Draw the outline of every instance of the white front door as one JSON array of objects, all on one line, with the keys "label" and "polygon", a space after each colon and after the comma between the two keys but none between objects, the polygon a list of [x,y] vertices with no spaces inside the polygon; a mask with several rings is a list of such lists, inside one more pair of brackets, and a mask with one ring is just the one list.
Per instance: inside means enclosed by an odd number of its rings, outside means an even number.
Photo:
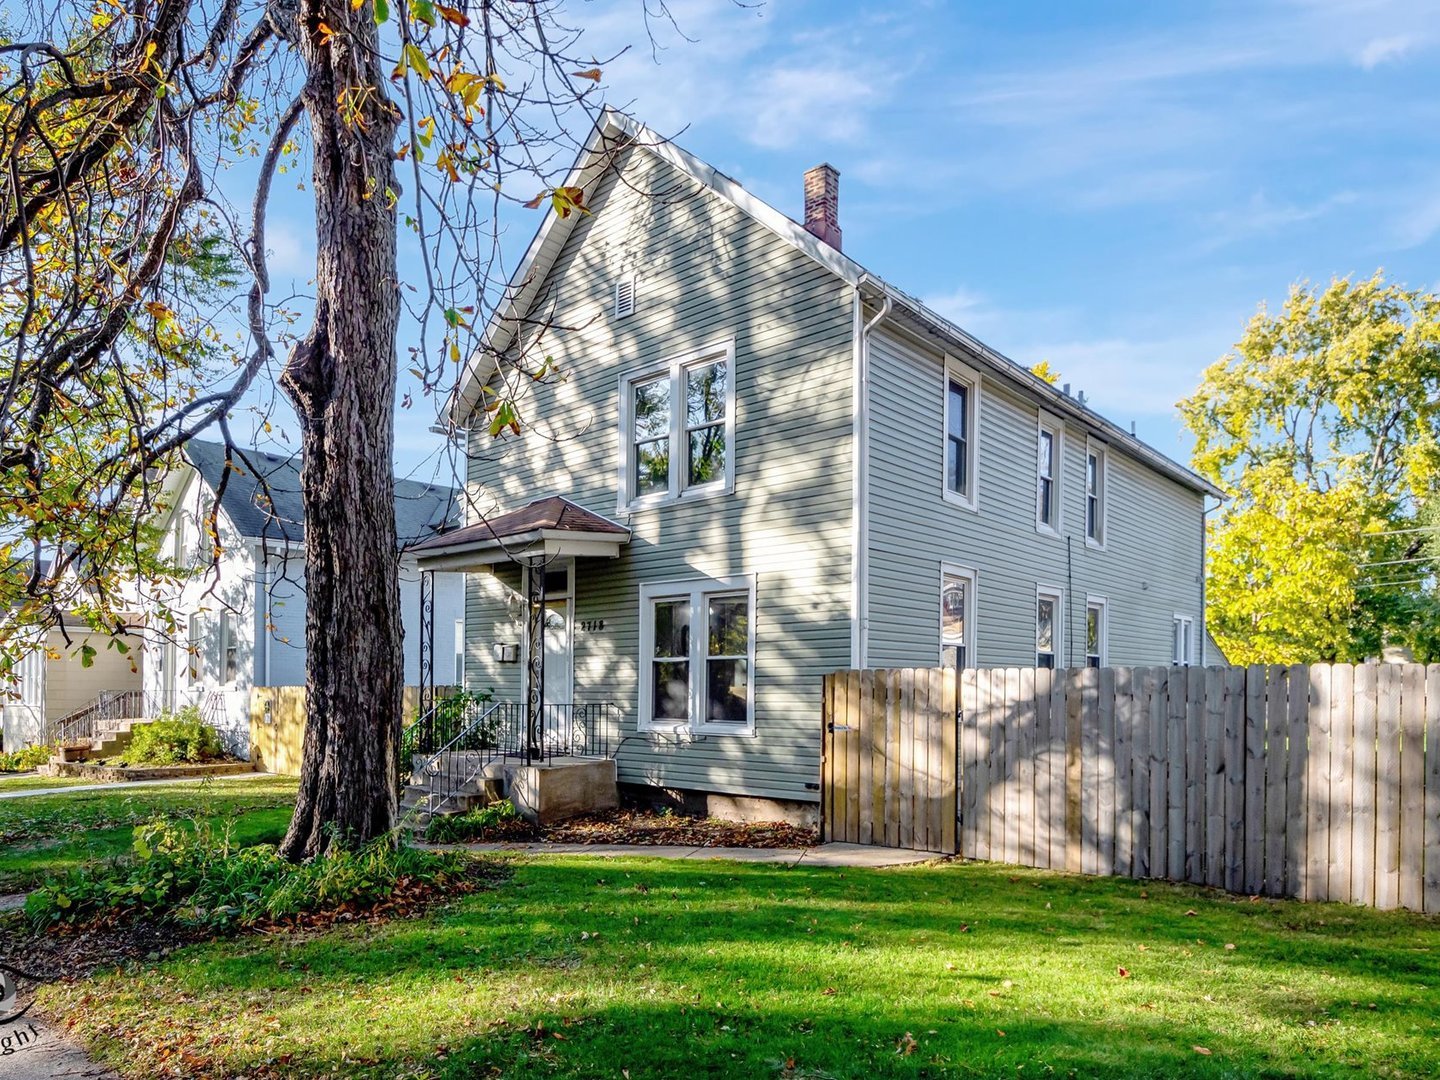
[{"label": "white front door", "polygon": [[571,683],[572,643],[570,609],[572,601],[568,597],[557,599],[546,599],[544,651],[544,702],[548,705],[571,704]]}]

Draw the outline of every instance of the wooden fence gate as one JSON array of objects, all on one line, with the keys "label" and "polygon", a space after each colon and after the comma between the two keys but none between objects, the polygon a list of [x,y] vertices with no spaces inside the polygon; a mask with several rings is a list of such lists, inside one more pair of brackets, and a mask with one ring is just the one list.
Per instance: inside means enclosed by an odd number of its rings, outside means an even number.
[{"label": "wooden fence gate", "polygon": [[824,841],[881,845],[954,854],[957,850],[957,679],[954,671],[935,669],[842,671],[824,677],[821,828]]}]

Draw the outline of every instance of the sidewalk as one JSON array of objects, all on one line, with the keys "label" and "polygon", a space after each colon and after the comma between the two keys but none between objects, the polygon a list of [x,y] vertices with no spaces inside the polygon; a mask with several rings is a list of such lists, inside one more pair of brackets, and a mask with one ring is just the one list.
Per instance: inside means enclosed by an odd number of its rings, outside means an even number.
[{"label": "sidewalk", "polygon": [[420,844],[416,846],[440,850],[460,850],[485,853],[506,853],[530,855],[572,855],[697,860],[724,860],[797,866],[876,868],[921,863],[949,857],[941,853],[852,844],[831,843],[809,848],[767,848],[628,845],[593,845],[566,843],[507,844],[503,843],[458,843],[454,844]]},{"label": "sidewalk", "polygon": [[98,791],[111,791],[159,785],[194,784],[202,782],[242,781],[259,777],[269,777],[275,774],[255,772],[206,777],[168,778],[61,786],[46,788],[38,788],[7,792],[0,786],[0,800],[26,797]]}]

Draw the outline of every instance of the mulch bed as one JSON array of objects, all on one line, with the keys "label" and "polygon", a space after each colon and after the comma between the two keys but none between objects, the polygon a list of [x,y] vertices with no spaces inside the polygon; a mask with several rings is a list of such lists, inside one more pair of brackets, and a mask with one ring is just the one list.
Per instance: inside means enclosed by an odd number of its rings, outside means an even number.
[{"label": "mulch bed", "polygon": [[582,817],[545,827],[514,819],[500,822],[475,832],[469,839],[478,842],[523,843],[547,842],[576,844],[715,847],[796,848],[814,846],[819,840],[815,829],[781,822],[746,823],[635,810],[618,810],[601,814]]},{"label": "mulch bed", "polygon": [[403,879],[397,888],[380,903],[366,907],[351,904],[242,927],[220,928],[151,919],[127,920],[104,914],[85,924],[74,926],[63,924],[36,933],[19,911],[0,914],[0,963],[18,971],[22,990],[31,983],[25,976],[36,976],[47,981],[81,978],[101,968],[120,967],[136,962],[161,960],[176,949],[198,942],[241,934],[271,934],[302,930],[321,930],[344,923],[377,923],[396,918],[410,918],[439,903],[494,886],[510,875],[510,870],[496,860],[469,859],[463,874],[447,876],[443,883]]}]

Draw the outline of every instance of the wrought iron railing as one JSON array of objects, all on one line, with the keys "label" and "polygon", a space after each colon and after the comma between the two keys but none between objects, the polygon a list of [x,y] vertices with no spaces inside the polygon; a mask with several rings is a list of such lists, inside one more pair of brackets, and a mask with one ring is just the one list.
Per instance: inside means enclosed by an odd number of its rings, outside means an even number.
[{"label": "wrought iron railing", "polygon": [[92,741],[107,733],[102,729],[105,723],[149,715],[146,710],[151,701],[142,690],[105,691],[85,706],[55,720],[50,726],[46,742],[61,745],[73,745]]},{"label": "wrought iron railing", "polygon": [[494,762],[504,760],[530,764],[546,764],[570,757],[610,757],[612,740],[618,736],[619,709],[612,703],[546,704],[535,732],[529,731],[524,703],[471,700],[460,704],[441,702],[406,728],[401,735],[400,781],[428,789],[430,813],[448,806]]}]

